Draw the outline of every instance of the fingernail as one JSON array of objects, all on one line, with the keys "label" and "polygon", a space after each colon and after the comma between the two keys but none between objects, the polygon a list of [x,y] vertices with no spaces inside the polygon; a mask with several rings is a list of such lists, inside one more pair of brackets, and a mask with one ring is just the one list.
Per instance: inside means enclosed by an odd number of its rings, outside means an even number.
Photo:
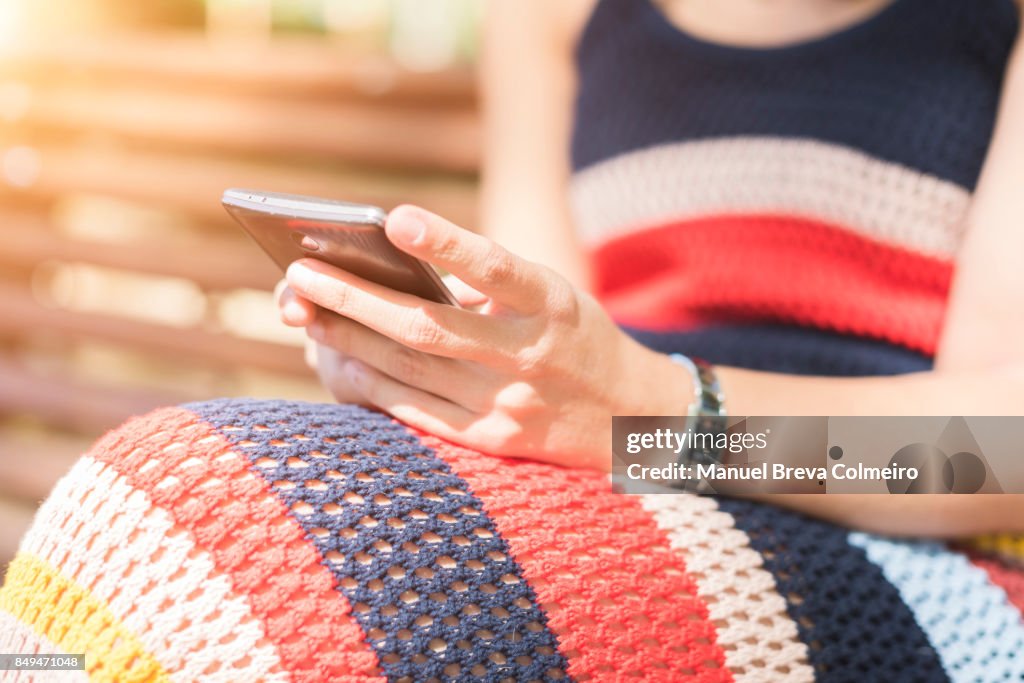
[{"label": "fingernail", "polygon": [[314,321],[307,326],[307,334],[312,338],[318,341],[323,341],[324,328],[322,323],[318,321]]},{"label": "fingernail", "polygon": [[410,245],[414,245],[421,241],[426,231],[426,223],[419,216],[414,213],[408,213],[395,223],[391,230],[391,235],[398,241]]},{"label": "fingernail", "polygon": [[316,273],[309,268],[297,262],[289,265],[286,275],[288,282],[296,288],[307,290],[312,286]]}]

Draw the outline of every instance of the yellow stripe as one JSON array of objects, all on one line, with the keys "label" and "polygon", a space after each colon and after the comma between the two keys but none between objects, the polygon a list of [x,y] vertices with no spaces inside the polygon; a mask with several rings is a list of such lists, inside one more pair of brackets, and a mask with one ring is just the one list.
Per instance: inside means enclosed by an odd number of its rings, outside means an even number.
[{"label": "yellow stripe", "polygon": [[168,675],[150,653],[146,651],[136,636],[111,614],[106,605],[46,563],[31,555],[19,553],[9,567],[5,582],[0,592],[0,609],[6,610],[66,652],[86,654],[86,669],[91,681],[115,683],[171,682]]},{"label": "yellow stripe", "polygon": [[989,553],[993,553],[1018,562],[1024,561],[1024,535],[1004,533],[1000,534],[992,534],[976,537],[969,543],[977,549]]}]

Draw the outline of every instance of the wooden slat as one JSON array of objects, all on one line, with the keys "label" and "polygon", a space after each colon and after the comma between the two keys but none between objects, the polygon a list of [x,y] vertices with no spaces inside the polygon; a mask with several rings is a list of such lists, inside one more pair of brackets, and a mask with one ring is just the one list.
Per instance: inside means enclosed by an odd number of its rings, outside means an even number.
[{"label": "wooden slat", "polygon": [[263,341],[248,340],[193,328],[174,328],[144,323],[113,316],[52,309],[43,306],[33,300],[31,294],[15,286],[0,284],[0,336],[20,338],[31,332],[47,331],[59,334],[74,341],[94,339],[147,351],[170,359],[185,358],[190,362],[203,363],[217,367],[233,367],[242,366],[298,376],[311,376],[311,371],[305,363],[302,349]]},{"label": "wooden slat", "polygon": [[475,82],[471,69],[463,67],[434,72],[410,72],[385,56],[351,52],[325,40],[279,37],[264,43],[242,42],[216,43],[197,33],[168,33],[63,35],[59,41],[31,42],[6,46],[0,64],[0,75],[28,75],[42,79],[73,74],[78,78],[100,75],[124,83],[128,78],[146,82],[155,80],[169,85],[186,83],[190,86],[306,97],[351,99],[358,98],[397,102],[472,103],[475,96]]},{"label": "wooden slat", "polygon": [[269,289],[283,276],[278,268],[239,229],[238,240],[215,236],[162,242],[158,245],[146,242],[111,244],[68,239],[56,232],[48,222],[37,213],[0,211],[0,223],[4,230],[3,247],[0,251],[0,263],[25,266],[47,261],[82,262],[110,268],[181,278],[194,282],[205,290],[226,290],[243,287]]},{"label": "wooden slat", "polygon": [[67,378],[30,371],[15,361],[0,357],[0,414],[32,416],[49,424],[88,434],[97,434],[116,426],[132,415],[141,414],[160,406],[178,404],[187,398],[160,392],[125,389],[72,381]]},{"label": "wooden slat", "polygon": [[0,550],[0,585],[2,585],[3,579],[6,574],[6,567],[14,557],[21,539],[31,524],[35,510],[35,506],[20,501],[16,501],[0,498]]},{"label": "wooden slat", "polygon": [[9,428],[0,430],[0,496],[34,502],[45,498],[58,479],[63,476],[89,447],[92,440],[79,437],[28,435]]},{"label": "wooden slat", "polygon": [[36,180],[29,188],[0,188],[0,197],[24,195],[30,198],[52,198],[72,192],[91,193],[132,200],[149,205],[186,212],[205,221],[228,224],[230,220],[220,205],[221,194],[227,187],[243,187],[335,198],[377,205],[389,209],[403,202],[414,203],[436,212],[468,228],[476,227],[476,183],[448,178],[384,175],[347,170],[292,168],[253,161],[147,152],[121,147],[90,147],[68,148],[44,146],[37,148],[40,170]]},{"label": "wooden slat", "polygon": [[170,145],[183,145],[250,154],[305,155],[380,167],[438,170],[471,173],[479,167],[479,128],[476,113],[466,108],[394,106],[355,102],[304,102],[272,96],[261,98],[221,93],[197,93],[156,81],[151,87],[98,86],[69,83],[52,86],[32,86],[31,104],[17,123],[112,134]]}]

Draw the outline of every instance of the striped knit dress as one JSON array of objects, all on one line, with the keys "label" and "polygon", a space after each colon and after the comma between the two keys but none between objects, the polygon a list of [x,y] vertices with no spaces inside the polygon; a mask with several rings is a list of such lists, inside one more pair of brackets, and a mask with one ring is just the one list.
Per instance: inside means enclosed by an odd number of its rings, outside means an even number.
[{"label": "striped knit dress", "polygon": [[704,42],[674,27],[650,0],[601,0],[578,46],[580,90],[573,146],[573,200],[581,238],[593,255],[599,296],[618,320],[646,343],[667,351],[689,352],[718,363],[795,373],[837,375],[884,374],[928,369],[939,336],[955,257],[965,226],[965,215],[991,136],[1006,61],[1017,30],[1017,10],[1012,0],[895,0],[866,21],[822,39],[776,49],[742,49]]},{"label": "striped knit dress", "polygon": [[[1024,681],[1024,555],[1019,538],[998,537],[968,547],[901,541],[855,532],[763,505],[691,495],[613,495],[603,474],[486,455],[452,445],[363,408],[278,401],[222,400],[159,410],[112,430],[84,455],[44,502],[0,588],[0,653],[85,653],[85,671],[48,673],[0,672],[1,681],[357,682],[424,681],[975,682]],[[650,343],[736,364],[808,372],[894,372],[927,366],[939,323],[959,221],[985,147],[1010,31],[1009,4],[991,0],[900,0],[878,17],[827,40],[764,54],[766,67],[752,53],[705,45],[676,31],[644,0],[603,0],[580,45],[582,81],[574,190],[583,230],[595,252],[603,297],[621,321]],[[906,48],[906,74],[883,65]],[[912,112],[931,123],[925,136],[910,125]]]}]

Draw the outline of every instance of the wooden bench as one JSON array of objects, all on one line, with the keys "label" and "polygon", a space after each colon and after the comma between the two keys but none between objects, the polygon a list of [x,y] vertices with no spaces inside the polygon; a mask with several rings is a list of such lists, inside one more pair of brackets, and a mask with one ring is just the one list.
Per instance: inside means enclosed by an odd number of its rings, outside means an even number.
[{"label": "wooden bench", "polygon": [[[292,38],[226,47],[210,43],[201,34],[184,34],[96,36],[23,46],[0,57],[0,215],[4,242],[0,252],[0,519],[0,568],[6,562],[37,503],[88,441],[130,416],[167,403],[241,393],[324,398],[303,358],[300,339],[243,334],[229,323],[233,296],[270,289],[281,275],[224,213],[218,202],[223,188],[239,186],[335,197],[390,207],[403,202],[419,203],[472,227],[474,220],[479,141],[473,79],[468,69],[410,74],[382,57],[346,52],[325,41]],[[88,273],[89,281],[123,277],[160,293],[161,281],[192,291],[201,316],[171,324],[105,305],[102,295],[85,303],[76,273]],[[278,325],[269,302],[246,328],[270,330]],[[156,227],[132,223],[133,212],[160,218]],[[107,212],[93,215],[81,208],[99,205]]]}]

